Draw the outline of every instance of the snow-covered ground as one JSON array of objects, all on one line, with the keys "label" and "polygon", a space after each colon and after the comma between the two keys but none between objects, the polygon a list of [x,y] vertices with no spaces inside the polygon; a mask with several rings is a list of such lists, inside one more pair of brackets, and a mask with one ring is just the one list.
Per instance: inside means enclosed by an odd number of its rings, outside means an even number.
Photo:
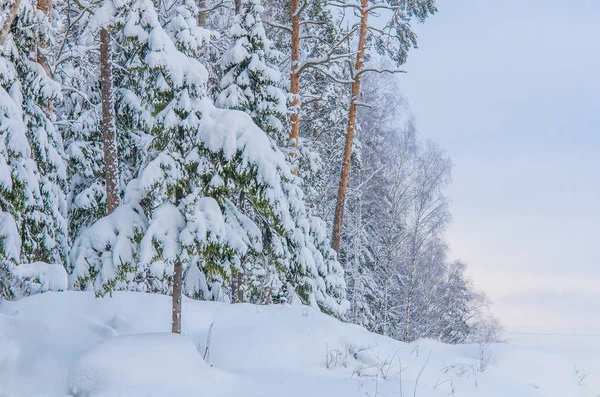
[{"label": "snow-covered ground", "polygon": [[524,346],[535,347],[541,347],[555,350],[562,355],[571,359],[578,370],[585,374],[585,378],[582,381],[582,397],[600,397],[600,334],[594,333],[577,332],[553,333],[543,329],[537,330],[530,330],[522,332],[508,332],[505,336],[506,340],[512,343]]},{"label": "snow-covered ground", "polygon": [[170,298],[165,296],[135,293],[117,293],[112,297],[97,299],[84,291],[40,294],[15,302],[1,302],[0,307],[0,396],[64,397],[70,395],[85,397],[144,396],[276,397],[353,397],[432,397],[452,395],[466,397],[574,397],[580,395],[571,362],[558,354],[543,349],[498,345],[489,346],[490,360],[480,360],[481,347],[477,345],[449,346],[431,340],[406,344],[368,332],[360,327],[343,323],[305,306],[256,306],[248,304],[231,305],[188,300],[184,301],[183,336],[170,335]]}]

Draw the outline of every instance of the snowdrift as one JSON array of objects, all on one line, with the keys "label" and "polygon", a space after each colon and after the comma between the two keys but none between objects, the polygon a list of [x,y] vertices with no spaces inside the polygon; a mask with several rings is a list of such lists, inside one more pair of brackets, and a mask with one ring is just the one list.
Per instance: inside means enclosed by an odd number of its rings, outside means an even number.
[{"label": "snowdrift", "polygon": [[343,323],[307,307],[284,305],[278,306],[232,305],[184,300],[183,335],[170,335],[170,297],[138,293],[115,293],[113,297],[97,298],[86,292],[50,292],[11,302],[0,302],[0,396],[65,397],[137,397],[182,396],[239,397],[279,396],[294,397],[432,397],[452,395],[462,397],[575,397],[580,395],[574,373],[574,365],[553,352],[507,345],[446,345],[428,340],[407,344],[371,333],[358,326]]}]

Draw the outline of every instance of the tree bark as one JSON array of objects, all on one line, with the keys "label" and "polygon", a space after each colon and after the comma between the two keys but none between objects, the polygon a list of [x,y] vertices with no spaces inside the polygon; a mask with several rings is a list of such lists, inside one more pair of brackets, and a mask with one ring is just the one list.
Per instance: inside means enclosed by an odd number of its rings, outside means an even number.
[{"label": "tree bark", "polygon": [[100,75],[102,106],[102,119],[101,126],[103,135],[105,171],[106,194],[107,210],[108,214],[112,213],[118,206],[120,202],[120,198],[118,190],[118,166],[117,153],[116,130],[112,90],[111,52],[110,47],[110,31],[105,28],[100,30]]},{"label": "tree bark", "polygon": [[52,2],[51,0],[38,0],[37,5],[38,10],[42,11],[48,18],[50,15],[51,6]]},{"label": "tree bark", "polygon": [[182,264],[180,260],[176,260],[174,264],[173,286],[172,307],[172,333],[181,334],[181,324],[182,302],[182,281],[183,275],[182,268]]},{"label": "tree bark", "polygon": [[290,141],[292,148],[290,155],[290,159],[293,165],[293,173],[298,176],[297,151],[299,140],[299,115],[300,99],[299,95],[300,87],[300,77],[298,71],[300,59],[300,29],[299,0],[291,0],[291,25],[292,29],[291,40],[291,70],[290,75],[291,113],[290,120],[291,124]]},{"label": "tree bark", "polygon": [[235,0],[235,12],[236,14],[240,14],[242,5],[242,0]]},{"label": "tree bark", "polygon": [[[53,76],[47,57],[45,53],[48,47],[48,41],[40,37],[36,53],[37,62],[43,67],[49,77]],[[52,0],[38,0],[37,4],[37,8],[47,17],[49,22],[52,3]],[[49,103],[48,106],[50,108],[53,106]]]},{"label": "tree bark", "polygon": [[[182,301],[183,270],[181,259],[177,258],[174,263],[173,283],[172,300],[172,333],[181,334]],[[177,206],[179,206],[183,197],[183,192],[181,187],[177,186],[175,189],[175,202]],[[181,135],[175,139],[182,139]]]},{"label": "tree bark", "polygon": [[4,45],[9,32],[13,22],[16,17],[20,4],[20,0],[15,0],[9,10],[3,25],[0,31],[0,46]]},{"label": "tree bark", "polygon": [[240,271],[237,276],[237,295],[238,303],[242,303],[244,302],[243,285],[243,274],[241,270]]},{"label": "tree bark", "polygon": [[351,88],[351,98],[344,151],[342,161],[340,179],[334,221],[334,225],[332,243],[332,248],[339,253],[344,212],[345,201],[347,190],[351,166],[351,156],[356,126],[357,108],[357,102],[360,96],[360,90],[362,74],[361,71],[364,65],[365,52],[368,29],[368,0],[361,0],[361,18],[357,57],[354,69],[355,76]]},{"label": "tree bark", "polygon": [[198,2],[198,6],[200,10],[198,14],[198,25],[201,27],[206,27],[207,12],[205,11],[206,7],[206,1],[204,0],[199,0]]}]

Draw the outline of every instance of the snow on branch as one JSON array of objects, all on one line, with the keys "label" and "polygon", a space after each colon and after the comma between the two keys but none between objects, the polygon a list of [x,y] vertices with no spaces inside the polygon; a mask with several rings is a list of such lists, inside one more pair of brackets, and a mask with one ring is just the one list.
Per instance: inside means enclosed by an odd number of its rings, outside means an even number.
[{"label": "snow on branch", "polygon": [[1,29],[0,32],[0,46],[4,45],[12,24],[16,16],[18,9],[20,5],[20,0],[14,0],[13,4],[10,7],[7,14]]}]

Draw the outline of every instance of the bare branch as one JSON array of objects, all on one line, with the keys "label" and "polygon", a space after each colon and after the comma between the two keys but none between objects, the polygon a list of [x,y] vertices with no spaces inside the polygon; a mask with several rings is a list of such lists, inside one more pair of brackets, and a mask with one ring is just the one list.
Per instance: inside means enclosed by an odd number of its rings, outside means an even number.
[{"label": "bare branch", "polygon": [[360,10],[361,9],[361,5],[357,3],[346,3],[345,1],[341,0],[331,0],[330,2],[329,0],[329,5],[334,6],[340,8],[352,8]]},{"label": "bare branch", "polygon": [[392,74],[401,73],[407,73],[407,71],[399,69],[390,69],[370,68],[364,68],[357,72],[355,76],[358,76],[368,72],[373,72],[382,74],[383,73],[388,73]]},{"label": "bare branch", "polygon": [[291,33],[292,31],[291,27],[268,21],[263,21],[263,23],[274,28],[275,28],[287,31],[287,32]]}]

